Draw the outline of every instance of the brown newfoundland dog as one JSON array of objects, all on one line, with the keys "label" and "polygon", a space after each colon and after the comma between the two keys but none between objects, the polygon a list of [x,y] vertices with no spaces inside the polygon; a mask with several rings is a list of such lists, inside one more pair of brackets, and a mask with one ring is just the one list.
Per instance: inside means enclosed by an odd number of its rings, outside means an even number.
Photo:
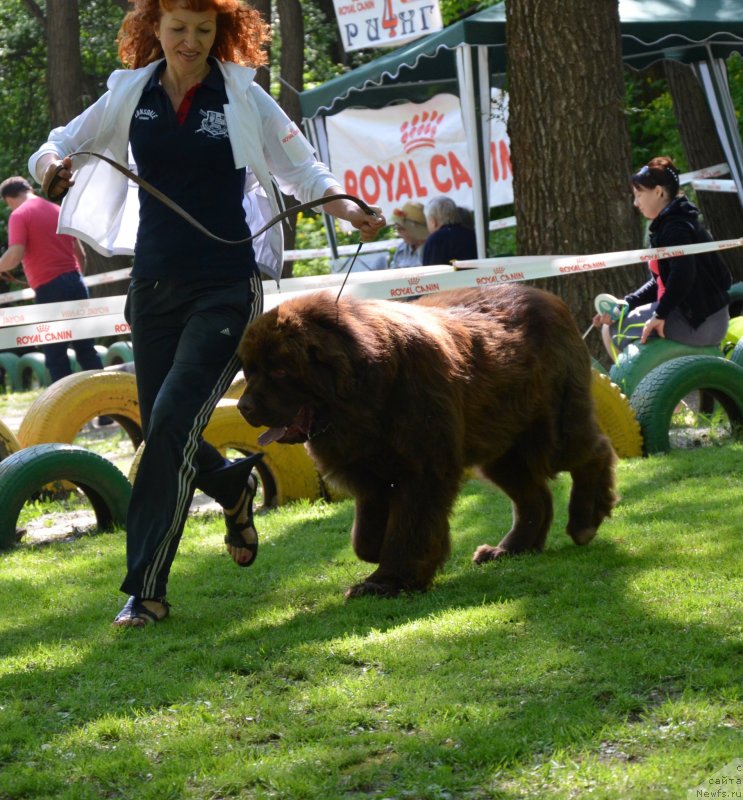
[{"label": "brown newfoundland dog", "polygon": [[348,491],[356,501],[352,540],[358,558],[379,565],[371,575],[349,589],[346,596],[375,595],[393,596],[404,590],[426,590],[450,553],[449,517],[465,468],[475,467],[509,496],[513,505],[513,526],[497,546],[479,545],[472,558],[479,564],[508,554],[543,550],[554,512],[548,481],[561,471],[570,471],[572,481],[567,532],[576,544],[588,544],[613,506],[615,454],[596,422],[592,400],[590,355],[566,306],[557,296],[528,286],[513,284],[494,288],[446,291],[409,303],[363,300],[315,292],[285,302],[248,325],[239,348],[247,386],[237,406],[250,425],[270,427],[260,441],[304,442],[323,476]]}]

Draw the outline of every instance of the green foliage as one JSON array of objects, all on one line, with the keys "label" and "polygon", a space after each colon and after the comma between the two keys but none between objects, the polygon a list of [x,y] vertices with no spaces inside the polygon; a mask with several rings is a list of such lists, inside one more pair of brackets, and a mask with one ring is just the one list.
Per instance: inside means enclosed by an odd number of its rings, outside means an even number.
[{"label": "green foliage", "polygon": [[687,169],[686,160],[675,119],[672,100],[664,79],[656,77],[653,73],[628,73],[625,83],[626,87],[626,106],[628,117],[628,124],[633,155],[632,165],[642,165],[655,156],[661,154],[670,156],[682,172]]}]

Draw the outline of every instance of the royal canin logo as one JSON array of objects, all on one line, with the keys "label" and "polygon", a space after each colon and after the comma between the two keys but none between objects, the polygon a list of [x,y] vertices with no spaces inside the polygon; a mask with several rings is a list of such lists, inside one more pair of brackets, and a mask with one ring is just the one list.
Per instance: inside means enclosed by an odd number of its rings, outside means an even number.
[{"label": "royal canin logo", "polygon": [[418,277],[412,277],[407,280],[409,285],[414,286],[419,284],[420,282],[420,278]]},{"label": "royal canin logo", "polygon": [[444,115],[435,110],[431,112],[425,111],[420,114],[415,114],[411,120],[406,120],[401,126],[401,141],[406,155],[421,147],[434,147],[437,130],[439,125],[444,120]]},{"label": "royal canin logo", "polygon": [[46,324],[41,324],[36,326],[36,331],[40,333],[45,333],[49,331],[50,329],[50,325]]}]

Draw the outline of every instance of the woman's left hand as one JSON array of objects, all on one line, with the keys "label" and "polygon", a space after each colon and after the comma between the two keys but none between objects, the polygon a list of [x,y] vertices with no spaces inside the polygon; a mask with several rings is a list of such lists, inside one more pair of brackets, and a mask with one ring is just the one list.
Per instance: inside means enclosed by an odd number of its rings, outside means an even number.
[{"label": "woman's left hand", "polygon": [[643,328],[640,341],[644,345],[651,333],[655,333],[662,338],[665,338],[664,327],[665,329],[665,320],[654,316],[648,319]]}]

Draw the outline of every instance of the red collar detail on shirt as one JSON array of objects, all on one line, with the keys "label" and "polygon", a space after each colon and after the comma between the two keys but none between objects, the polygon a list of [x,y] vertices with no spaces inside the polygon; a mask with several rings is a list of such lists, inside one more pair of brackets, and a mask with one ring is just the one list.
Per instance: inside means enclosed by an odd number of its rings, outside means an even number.
[{"label": "red collar detail on shirt", "polygon": [[202,85],[199,82],[190,88],[185,95],[177,111],[177,119],[180,126],[184,124],[193,101],[194,96],[197,90]]}]

